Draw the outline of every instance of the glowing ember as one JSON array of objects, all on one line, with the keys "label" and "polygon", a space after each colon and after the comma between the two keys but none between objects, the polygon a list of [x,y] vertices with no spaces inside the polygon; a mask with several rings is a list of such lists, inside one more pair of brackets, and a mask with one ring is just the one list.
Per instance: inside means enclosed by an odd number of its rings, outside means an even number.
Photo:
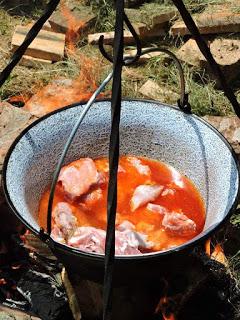
[{"label": "glowing ember", "polygon": [[4,285],[7,284],[6,280],[3,278],[1,278],[0,281],[0,285]]},{"label": "glowing ember", "polygon": [[173,314],[171,315],[168,317],[167,317],[163,315],[163,319],[166,320],[175,320],[175,318]]},{"label": "glowing ember", "polygon": [[161,298],[155,310],[155,313],[158,314],[162,314],[164,320],[176,320],[174,315],[173,314],[173,313],[166,312],[166,308],[167,310],[169,306],[169,300],[166,296],[162,298]]}]

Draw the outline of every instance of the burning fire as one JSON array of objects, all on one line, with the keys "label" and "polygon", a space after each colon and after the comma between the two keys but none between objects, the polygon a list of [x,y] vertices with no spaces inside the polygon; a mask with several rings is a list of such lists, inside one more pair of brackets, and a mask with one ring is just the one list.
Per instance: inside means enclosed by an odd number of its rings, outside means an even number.
[{"label": "burning fire", "polygon": [[205,244],[205,248],[206,252],[211,258],[212,259],[217,261],[225,266],[228,266],[228,262],[223,250],[223,249],[219,243],[215,245],[215,246],[212,252],[211,247],[211,239],[208,239]]},{"label": "burning fire", "polygon": [[[28,100],[23,109],[29,110],[34,115],[38,117],[42,116],[52,111],[71,104],[82,101],[87,101],[98,87],[97,84],[102,68],[102,64],[94,59],[87,56],[82,53],[76,53],[76,42],[80,37],[84,23],[76,20],[67,6],[62,2],[61,7],[62,13],[68,22],[67,43],[67,52],[69,56],[71,55],[79,61],[80,73],[78,77],[72,80],[70,79],[59,78],[48,85],[44,87]],[[101,97],[105,95],[101,94],[98,96]]]},{"label": "burning fire", "polygon": [[167,312],[167,309],[169,305],[169,300],[166,296],[161,298],[155,310],[155,313],[158,314],[162,314],[164,320],[176,320],[174,314],[172,313]]},{"label": "burning fire", "polygon": [[207,255],[210,256],[211,254],[211,239],[208,239],[205,244],[205,250]]},{"label": "burning fire", "polygon": [[85,24],[81,21],[79,21],[74,17],[69,9],[64,2],[61,2],[61,7],[60,5],[62,15],[64,16],[67,21],[68,25],[68,30],[66,34],[66,39],[67,47],[70,52],[74,52],[76,49],[75,44],[79,39],[81,34],[81,30],[82,30]]}]

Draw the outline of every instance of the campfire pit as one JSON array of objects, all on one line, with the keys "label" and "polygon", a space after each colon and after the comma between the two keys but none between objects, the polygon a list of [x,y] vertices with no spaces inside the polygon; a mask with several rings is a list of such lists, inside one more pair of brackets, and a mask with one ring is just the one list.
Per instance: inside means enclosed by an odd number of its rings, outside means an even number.
[{"label": "campfire pit", "polygon": [[[185,259],[185,265],[159,272],[152,281],[141,279],[137,282],[114,288],[113,319],[140,320],[144,319],[161,320],[199,320],[203,318],[207,320],[238,319],[238,311],[237,307],[240,297],[240,292],[236,282],[227,267],[212,258],[206,253],[203,245],[198,245]],[[90,320],[101,319],[103,307],[103,288],[101,284],[84,279],[78,274],[62,268],[53,257],[48,248],[35,236],[28,232],[23,237],[16,233],[4,241],[11,245],[12,254],[8,253],[8,263],[1,264],[0,302],[5,306],[0,308],[0,317],[9,314],[20,317],[18,310],[24,311],[25,317],[32,315],[39,316],[42,320],[57,319],[72,319],[68,303],[70,304],[75,320],[80,319],[80,314],[83,319]],[[35,294],[35,298],[30,301],[24,293],[26,289]],[[53,295],[50,283],[57,285],[58,295]],[[35,290],[39,285],[43,286],[41,290]],[[59,277],[62,273],[62,281]],[[63,285],[66,289],[66,294]]]},{"label": "campfire pit", "polygon": [[[115,287],[113,293],[114,300],[112,318],[143,319],[147,318],[169,320],[180,319],[233,319],[235,311],[231,303],[239,294],[235,282],[222,265],[210,259],[203,251],[201,245],[211,235],[226,222],[232,212],[236,209],[239,193],[239,166],[234,153],[227,142],[217,131],[184,108],[183,99],[180,100],[181,110],[169,106],[141,100],[128,100],[123,102],[121,128],[121,153],[128,153],[160,159],[171,164],[180,171],[190,177],[200,190],[206,204],[207,219],[205,227],[202,233],[184,245],[160,252],[144,254],[139,256],[115,256],[114,283]],[[68,274],[62,272],[68,294],[74,285],[81,312],[85,319],[98,319],[104,313],[104,319],[110,319],[111,311],[111,276],[105,282],[104,291],[106,290],[107,299],[102,296],[103,289],[99,283],[103,281],[104,265],[104,255],[87,253],[56,242],[51,237],[49,227],[48,234],[39,228],[36,211],[41,193],[50,181],[63,147],[79,113],[84,108],[80,103],[54,112],[40,119],[26,129],[16,140],[10,149],[4,164],[4,190],[10,207],[25,225],[47,243],[58,258],[65,266]],[[56,315],[55,304],[49,303],[51,298],[61,298],[61,308],[66,300],[65,293],[58,292],[49,275],[43,273],[43,269],[51,273],[52,269],[29,261],[30,254],[23,251],[23,260],[18,264],[7,265],[5,270],[1,270],[2,276],[0,283],[2,301],[15,303],[14,296],[20,305],[45,319],[71,318],[68,307],[61,315]],[[66,163],[79,157],[79,149],[82,156],[99,157],[107,154],[111,117],[109,100],[94,103],[80,131],[76,136],[65,161]],[[119,89],[113,85],[113,98],[117,92],[118,100],[112,102],[112,111],[120,113],[121,105]],[[111,266],[111,256],[114,260],[114,252],[106,249],[105,271]],[[208,308],[208,312],[195,312],[193,305],[203,311],[210,299],[213,303],[214,308]],[[118,121],[112,117],[112,128],[118,133]],[[131,61],[121,61],[119,75],[123,64],[137,60],[139,51]],[[45,292],[45,285],[50,285],[54,292],[46,290],[46,297],[38,294]],[[122,17],[132,32],[130,23],[122,11]],[[113,154],[118,154],[118,142],[115,148],[111,143]],[[108,218],[115,215],[114,209],[109,209]],[[107,235],[107,248],[113,243]],[[94,307],[89,309],[89,302],[92,298]],[[110,184],[114,166],[110,167]],[[118,74],[114,69],[114,83]],[[49,307],[42,309],[41,305],[46,303]],[[121,57],[121,49],[115,56]],[[100,42],[101,51],[104,55],[104,49]],[[78,314],[75,319],[81,317],[77,306]],[[111,60],[106,51],[104,56]],[[113,174],[112,181],[117,178]],[[32,270],[26,270],[30,265]],[[26,299],[21,302],[21,296]],[[117,112],[117,103],[120,107]],[[95,307],[97,312],[92,312]]]}]

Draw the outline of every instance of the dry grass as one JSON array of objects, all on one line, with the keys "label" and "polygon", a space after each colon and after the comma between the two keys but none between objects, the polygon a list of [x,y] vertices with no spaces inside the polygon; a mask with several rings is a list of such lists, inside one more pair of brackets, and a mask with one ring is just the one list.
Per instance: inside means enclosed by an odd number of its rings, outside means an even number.
[{"label": "dry grass", "polygon": [[[102,79],[110,69],[110,64],[100,56],[98,49],[93,46],[88,46],[83,39],[78,45],[80,46],[75,55],[65,59],[64,61],[36,69],[27,68],[22,66],[17,66],[14,70],[6,83],[0,90],[0,98],[5,99],[17,95],[25,95],[30,96],[36,92],[41,87],[47,84],[53,79],[61,77],[74,78],[78,76],[81,65],[81,61],[80,57],[82,53],[86,54],[91,57],[98,67],[99,59],[106,65],[103,69],[103,73],[100,78]],[[204,80],[205,76],[198,70],[184,65],[188,93],[190,93],[190,102],[194,112],[200,115],[209,114],[223,115],[231,113],[231,106],[224,96],[222,92],[214,89],[214,83],[209,81]],[[131,72],[123,76],[123,96],[128,97],[142,98],[143,96],[138,91],[142,84],[150,78],[157,82],[158,84],[178,93],[179,82],[176,68],[173,63],[167,63],[161,58],[153,58],[147,64],[130,68]],[[0,18],[1,22],[0,29],[0,67],[2,70],[9,60],[10,54],[10,46],[11,38],[15,25],[29,22],[29,17],[14,16],[5,10],[0,8]],[[110,3],[105,8],[107,12],[111,10],[110,17],[105,18],[111,21],[113,14]],[[170,39],[165,39],[165,44],[171,45],[171,49],[176,50],[176,48]],[[162,1],[163,5],[168,6],[170,2]],[[111,25],[110,21],[104,29],[106,30]],[[106,90],[109,91],[112,86],[108,86]],[[188,1],[189,6],[194,1]],[[173,104],[173,101],[168,102]],[[205,3],[210,1],[203,1]],[[213,1],[215,3],[220,1]]]}]

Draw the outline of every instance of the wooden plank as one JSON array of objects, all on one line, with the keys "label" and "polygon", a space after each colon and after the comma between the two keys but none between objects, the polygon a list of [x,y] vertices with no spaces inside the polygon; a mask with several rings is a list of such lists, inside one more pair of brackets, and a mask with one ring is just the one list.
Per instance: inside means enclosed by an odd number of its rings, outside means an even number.
[{"label": "wooden plank", "polygon": [[[194,19],[199,29],[201,34],[230,33],[235,33],[240,32],[240,13],[224,12],[215,12],[217,13],[207,14],[203,13],[199,15],[194,17]],[[189,30],[187,28],[184,22],[178,21],[170,28],[170,34],[174,36],[182,36],[190,34]]]},{"label": "wooden plank", "polygon": [[[114,37],[114,33],[112,30],[111,32],[97,33],[93,34],[89,34],[88,37],[88,43],[91,44],[98,44],[99,39],[102,34],[104,37],[104,44],[112,44],[113,42]],[[133,43],[134,40],[132,34],[128,31],[124,31],[124,42],[125,44],[129,44]]]},{"label": "wooden plank", "polygon": [[73,22],[72,26],[71,24],[66,17],[66,16],[62,10],[58,10],[53,13],[49,19],[49,22],[53,31],[61,33],[65,33],[72,27],[73,27],[75,32],[79,33],[88,30],[96,21],[96,15],[92,12],[92,8],[89,6],[80,6],[79,8],[79,4],[76,11],[76,8],[72,8],[72,11],[69,7],[69,12],[72,17]]},{"label": "wooden plank", "polygon": [[[44,24],[42,28],[42,30],[51,31],[55,31],[51,29],[51,26],[48,20],[44,23]],[[36,21],[32,22],[26,25],[25,27],[31,28],[34,24],[35,22]]]},{"label": "wooden plank", "polygon": [[[53,32],[49,31],[41,30],[38,35],[28,48],[26,52],[26,55],[36,58],[53,61],[60,61],[64,57],[65,41],[65,35],[63,34]],[[12,40],[12,46],[14,51],[21,45],[24,40],[29,29],[28,27],[21,26],[17,26],[13,35]]]},{"label": "wooden plank", "polygon": [[[157,26],[152,29],[148,29],[142,24],[134,24],[135,29],[139,36],[141,40],[145,40],[151,38],[158,37],[162,37],[166,35],[166,32],[162,25]],[[91,44],[98,44],[99,39],[102,34],[104,37],[104,44],[108,45],[112,45],[113,43],[114,37],[114,33],[112,30],[111,32],[97,33],[88,35],[88,43]],[[129,31],[125,30],[124,33],[124,43],[127,44],[133,44],[135,41],[132,35]]]},{"label": "wooden plank", "polygon": [[[138,9],[125,9],[127,15],[130,20],[134,23],[136,22],[143,23],[149,28],[147,29],[155,27],[156,25],[163,24],[163,23],[167,24],[173,19],[178,16],[178,12],[177,10],[173,8],[167,9],[164,11],[159,10],[162,9],[158,4],[155,4],[156,10],[152,10],[154,5],[153,3],[149,4],[146,4]],[[149,13],[148,6],[150,10],[150,12]]]},{"label": "wooden plank", "polygon": [[19,64],[27,67],[34,68],[38,68],[42,66],[46,66],[53,63],[49,60],[40,59],[25,55],[24,55],[21,60]]}]

